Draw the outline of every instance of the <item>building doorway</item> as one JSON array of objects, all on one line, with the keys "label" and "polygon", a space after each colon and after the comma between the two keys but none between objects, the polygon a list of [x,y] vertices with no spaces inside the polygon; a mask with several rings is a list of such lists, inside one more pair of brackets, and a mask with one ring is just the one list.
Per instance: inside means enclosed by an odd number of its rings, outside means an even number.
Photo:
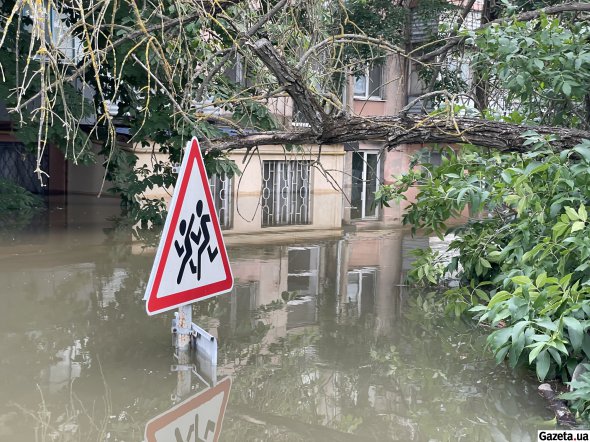
[{"label": "building doorway", "polygon": [[354,151],[352,154],[352,176],[351,199],[351,219],[376,219],[378,216],[378,209],[375,204],[375,193],[380,180],[380,154],[376,151]]}]

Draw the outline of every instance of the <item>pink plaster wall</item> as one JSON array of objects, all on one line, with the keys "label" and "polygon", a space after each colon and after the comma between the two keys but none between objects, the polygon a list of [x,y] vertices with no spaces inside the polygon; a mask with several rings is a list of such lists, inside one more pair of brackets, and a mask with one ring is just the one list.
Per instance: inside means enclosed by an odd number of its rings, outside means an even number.
[{"label": "pink plaster wall", "polygon": [[385,100],[364,100],[354,99],[353,106],[353,111],[356,115],[363,116],[381,116],[385,115]]}]

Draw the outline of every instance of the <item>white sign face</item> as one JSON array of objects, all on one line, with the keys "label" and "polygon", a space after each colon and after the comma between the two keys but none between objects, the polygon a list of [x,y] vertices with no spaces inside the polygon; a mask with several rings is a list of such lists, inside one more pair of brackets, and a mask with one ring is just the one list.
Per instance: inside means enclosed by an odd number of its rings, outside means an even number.
[{"label": "white sign face", "polygon": [[176,184],[145,296],[147,313],[152,315],[229,291],[233,285],[233,278],[209,186],[198,142],[194,137],[186,151]]},{"label": "white sign face", "polygon": [[215,386],[188,399],[148,422],[145,431],[145,438],[147,442],[167,442],[174,441],[191,442],[196,441],[201,442],[216,442],[219,437],[231,386],[231,378],[226,378]]}]

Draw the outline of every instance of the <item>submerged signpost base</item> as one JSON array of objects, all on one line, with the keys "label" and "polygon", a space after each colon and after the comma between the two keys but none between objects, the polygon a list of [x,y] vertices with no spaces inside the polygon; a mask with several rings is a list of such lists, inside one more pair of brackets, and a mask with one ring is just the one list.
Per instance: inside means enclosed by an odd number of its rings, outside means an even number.
[{"label": "submerged signpost base", "polygon": [[172,371],[177,371],[178,377],[177,390],[175,394],[177,400],[189,394],[191,390],[191,377],[193,372],[212,387],[217,383],[217,339],[211,334],[192,322],[192,306],[180,306],[173,320],[171,328],[175,350],[175,356],[178,362],[171,367]]}]

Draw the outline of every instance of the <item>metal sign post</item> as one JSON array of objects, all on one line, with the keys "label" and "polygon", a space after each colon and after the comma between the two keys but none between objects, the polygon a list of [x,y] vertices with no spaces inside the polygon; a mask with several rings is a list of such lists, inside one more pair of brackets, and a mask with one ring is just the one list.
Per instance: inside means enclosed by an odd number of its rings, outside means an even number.
[{"label": "metal sign post", "polygon": [[175,317],[172,322],[173,344],[176,349],[184,351],[188,351],[190,348],[192,331],[191,327],[192,321],[192,309],[191,305],[186,305],[178,308],[178,312],[175,313]]},{"label": "metal sign post", "polygon": [[198,140],[194,137],[188,144],[182,161],[160,241],[144,297],[148,314],[152,315],[177,308],[171,327],[177,362],[171,369],[178,372],[178,382],[174,397],[178,399],[186,397],[191,391],[191,373],[201,371],[212,387],[216,385],[217,351],[217,339],[192,322],[192,312],[191,303],[231,291],[233,286],[233,278],[205,167]]},{"label": "metal sign post", "polygon": [[178,373],[178,378],[176,394],[176,400],[185,397],[191,392],[191,373],[202,374],[201,378],[213,387],[216,383],[217,377],[217,339],[199,326],[192,322],[192,309],[190,305],[180,307],[173,320],[171,328],[176,359],[178,363],[171,368]]}]

